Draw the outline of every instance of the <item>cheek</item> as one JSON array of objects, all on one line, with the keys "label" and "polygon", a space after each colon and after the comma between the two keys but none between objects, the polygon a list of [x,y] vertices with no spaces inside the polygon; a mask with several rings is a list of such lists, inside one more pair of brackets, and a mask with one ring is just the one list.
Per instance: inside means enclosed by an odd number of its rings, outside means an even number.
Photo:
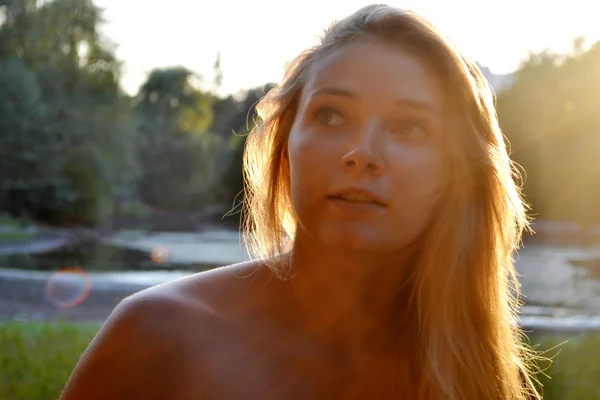
[{"label": "cheek", "polygon": [[395,163],[393,173],[394,179],[394,197],[398,202],[399,212],[404,214],[409,213],[416,217],[421,217],[425,214],[429,214],[434,205],[436,204],[443,187],[444,178],[443,173],[443,164],[441,155],[436,150],[430,150],[426,151],[415,151],[411,154],[402,158],[396,158],[403,161]]},{"label": "cheek", "polygon": [[326,164],[328,158],[325,149],[319,146],[315,145],[315,141],[306,135],[303,135],[292,132],[288,142],[288,155],[289,163],[290,183],[292,199],[296,208],[301,204],[309,202],[311,197],[315,197],[319,192],[319,187],[325,184],[322,181],[324,178],[323,170],[329,167]]}]

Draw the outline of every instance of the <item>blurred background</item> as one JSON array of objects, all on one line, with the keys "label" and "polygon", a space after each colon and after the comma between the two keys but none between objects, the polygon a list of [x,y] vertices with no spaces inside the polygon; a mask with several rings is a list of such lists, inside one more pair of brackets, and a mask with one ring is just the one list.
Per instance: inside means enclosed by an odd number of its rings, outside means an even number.
[{"label": "blurred background", "polygon": [[[124,297],[139,290],[200,271],[248,259],[238,233],[242,186],[241,157],[246,133],[254,126],[254,104],[282,77],[286,63],[311,44],[333,20],[342,18],[369,3],[365,1],[280,2],[265,0],[237,3],[172,0],[168,2],[133,0],[0,0],[0,399],[56,399],[77,360],[114,306]],[[600,145],[600,20],[594,2],[575,0],[555,5],[540,1],[478,1],[394,0],[387,3],[417,11],[437,25],[472,59],[477,61],[496,93],[500,124],[510,142],[512,158],[521,165],[527,176],[523,193],[532,210],[534,235],[527,235],[517,260],[525,302],[520,319],[529,343],[554,361],[539,366],[545,371],[538,375],[546,399],[600,399]]]}]

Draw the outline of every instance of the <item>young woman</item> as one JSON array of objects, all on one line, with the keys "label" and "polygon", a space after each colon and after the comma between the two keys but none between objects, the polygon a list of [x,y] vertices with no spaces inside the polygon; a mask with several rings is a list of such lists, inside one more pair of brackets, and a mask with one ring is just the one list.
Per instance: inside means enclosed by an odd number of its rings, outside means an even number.
[{"label": "young woman", "polygon": [[527,374],[531,353],[522,346],[516,320],[518,284],[511,257],[528,222],[495,114],[492,92],[477,67],[469,61],[433,26],[413,13],[378,4],[363,8],[329,28],[319,45],[302,53],[290,66],[281,85],[269,92],[259,105],[261,121],[248,138],[245,152],[247,235],[256,259],[154,287],[127,298],[118,306],[81,359],[63,393],[63,399],[466,399],[470,400],[539,398]]}]

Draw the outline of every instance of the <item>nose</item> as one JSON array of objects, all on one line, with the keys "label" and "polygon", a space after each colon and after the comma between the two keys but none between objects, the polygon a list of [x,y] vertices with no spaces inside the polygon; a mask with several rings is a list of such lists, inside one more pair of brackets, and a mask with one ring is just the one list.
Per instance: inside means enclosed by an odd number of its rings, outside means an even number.
[{"label": "nose", "polygon": [[376,175],[380,175],[383,170],[383,161],[380,156],[378,139],[376,129],[373,127],[368,129],[364,129],[354,135],[351,144],[348,149],[341,158],[342,165],[345,171],[361,173],[365,172]]}]

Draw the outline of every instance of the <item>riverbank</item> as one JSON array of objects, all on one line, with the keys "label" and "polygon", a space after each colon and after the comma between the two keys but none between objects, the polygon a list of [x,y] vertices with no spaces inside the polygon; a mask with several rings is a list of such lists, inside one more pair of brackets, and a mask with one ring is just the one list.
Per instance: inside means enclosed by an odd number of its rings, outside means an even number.
[{"label": "riverbank", "polygon": [[[60,320],[78,322],[91,322],[102,323],[118,303],[126,297],[141,290],[190,275],[187,271],[116,272],[106,273],[83,273],[79,270],[56,273],[23,271],[8,269],[0,269],[0,321],[47,321]],[[568,333],[600,331],[600,314],[589,309],[568,307],[553,305],[539,305],[531,304],[524,307],[521,311],[519,322],[523,329],[537,333],[558,332]]]},{"label": "riverbank", "polygon": [[[24,319],[31,320],[51,320],[55,318],[101,322],[121,299],[140,290],[194,273],[200,268],[211,268],[243,261],[249,258],[242,243],[238,231],[223,229],[208,229],[204,232],[188,233],[152,232],[129,230],[96,237],[99,242],[118,248],[137,251],[145,257],[146,270],[105,272],[93,272],[87,269],[85,264],[63,266],[80,268],[75,272],[64,271],[59,274],[47,272],[10,269],[10,265],[0,265],[0,302],[4,305],[0,313],[0,320]],[[581,260],[588,260],[600,257],[600,247],[567,246],[563,247],[530,244],[520,251],[516,260],[516,266],[521,276],[520,280],[527,305],[522,311],[521,324],[527,329],[563,331],[581,331],[600,330],[600,282],[589,269],[583,268]],[[162,270],[167,260],[172,269],[168,271]],[[194,265],[196,271],[190,271],[189,265]]]}]

